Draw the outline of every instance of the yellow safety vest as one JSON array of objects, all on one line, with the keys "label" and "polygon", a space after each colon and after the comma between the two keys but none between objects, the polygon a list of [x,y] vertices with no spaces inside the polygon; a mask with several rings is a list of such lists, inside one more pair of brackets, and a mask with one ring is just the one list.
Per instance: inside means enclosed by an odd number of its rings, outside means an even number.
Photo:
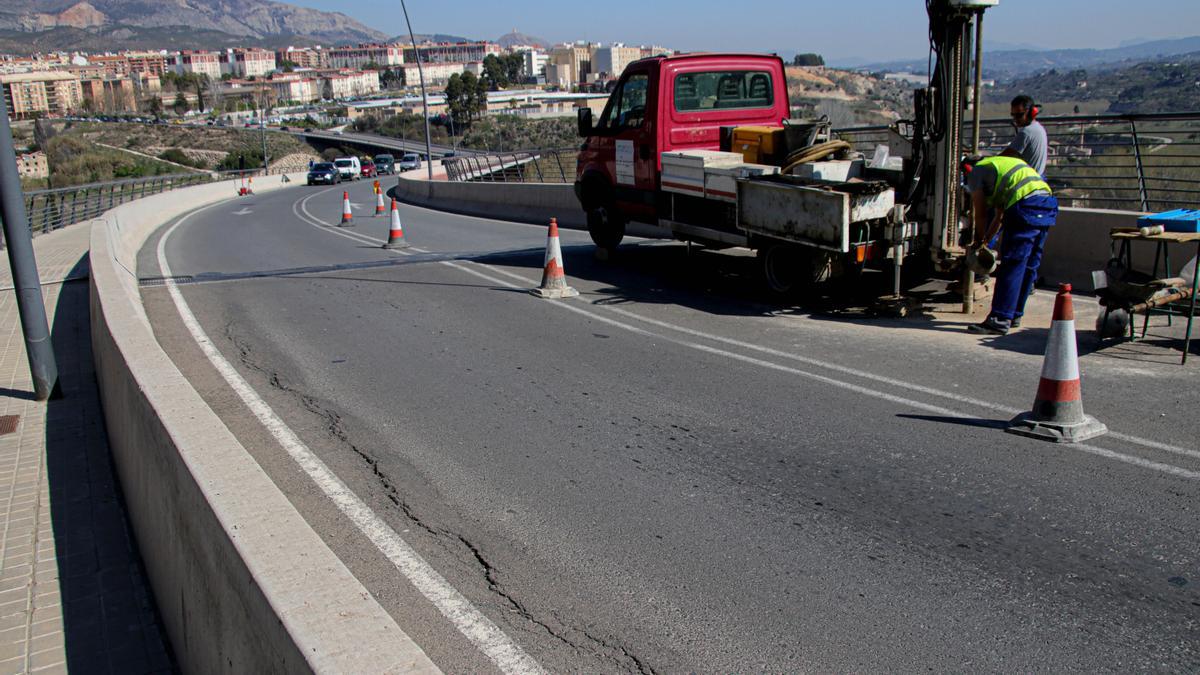
[{"label": "yellow safety vest", "polygon": [[997,173],[997,180],[993,191],[988,200],[990,206],[1006,210],[1030,194],[1041,191],[1052,195],[1050,187],[1042,178],[1040,174],[1023,160],[1018,158],[999,156],[983,158],[976,163],[976,168],[983,166],[993,166]]}]

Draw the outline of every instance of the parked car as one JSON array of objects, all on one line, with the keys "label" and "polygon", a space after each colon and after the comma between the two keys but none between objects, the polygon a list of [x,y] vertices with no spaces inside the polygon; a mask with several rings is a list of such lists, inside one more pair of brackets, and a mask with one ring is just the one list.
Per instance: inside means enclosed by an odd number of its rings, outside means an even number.
[{"label": "parked car", "polygon": [[288,126],[281,126],[280,125],[279,130],[283,132],[287,132],[290,131],[290,130]]},{"label": "parked car", "polygon": [[394,174],[396,169],[394,156],[390,154],[379,154],[374,157],[374,163],[376,167],[377,175],[387,175]]},{"label": "parked car", "polygon": [[339,172],[343,180],[356,180],[360,177],[361,171],[361,166],[357,157],[343,157],[334,160],[334,164]]},{"label": "parked car", "polygon": [[399,164],[399,171],[406,171],[420,168],[421,162],[419,155],[412,153],[407,153],[401,157]]},{"label": "parked car", "polygon": [[363,177],[375,177],[377,174],[376,166],[372,160],[368,159],[361,162],[361,166],[360,175]]},{"label": "parked car", "polygon": [[307,185],[326,184],[335,184],[341,182],[341,174],[338,168],[334,163],[326,162],[320,162],[312,165],[307,175]]}]

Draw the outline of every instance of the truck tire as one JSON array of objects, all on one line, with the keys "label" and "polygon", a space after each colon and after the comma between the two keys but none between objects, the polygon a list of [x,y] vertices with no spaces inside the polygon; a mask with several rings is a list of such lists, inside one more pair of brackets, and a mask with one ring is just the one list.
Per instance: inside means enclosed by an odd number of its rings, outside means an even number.
[{"label": "truck tire", "polygon": [[772,243],[761,246],[757,251],[757,255],[764,285],[767,291],[771,296],[782,299],[795,299],[829,279],[832,271],[829,257],[820,251],[794,244],[780,243]]},{"label": "truck tire", "polygon": [[626,225],[623,217],[617,209],[610,204],[598,204],[587,210],[587,227],[592,240],[598,248],[610,251],[616,248],[624,237]]}]

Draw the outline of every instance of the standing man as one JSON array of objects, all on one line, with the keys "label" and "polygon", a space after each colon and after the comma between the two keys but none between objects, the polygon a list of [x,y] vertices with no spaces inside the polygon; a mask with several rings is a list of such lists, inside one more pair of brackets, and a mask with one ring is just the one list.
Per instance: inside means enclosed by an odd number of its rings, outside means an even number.
[{"label": "standing man", "polygon": [[1048,231],[1057,221],[1058,203],[1049,186],[1037,171],[1022,159],[1002,156],[984,158],[972,157],[964,160],[962,169],[966,178],[966,189],[971,193],[974,240],[971,248],[980,248],[1004,229],[991,313],[983,322],[969,327],[970,332],[1003,336],[1013,327],[1019,326],[1027,298],[1034,288]]},{"label": "standing man", "polygon": [[1040,108],[1029,95],[1020,95],[1011,100],[1010,113],[1017,130],[1017,134],[1006,149],[1002,151],[1001,156],[1022,159],[1044,178],[1047,164],[1048,142],[1046,130],[1036,119]]}]

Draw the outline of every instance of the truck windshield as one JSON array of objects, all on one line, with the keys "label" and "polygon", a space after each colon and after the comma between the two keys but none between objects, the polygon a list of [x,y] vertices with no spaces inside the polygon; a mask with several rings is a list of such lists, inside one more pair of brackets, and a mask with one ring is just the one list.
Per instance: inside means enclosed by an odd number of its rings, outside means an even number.
[{"label": "truck windshield", "polygon": [[770,108],[773,104],[773,86],[771,73],[766,71],[713,71],[680,73],[674,79],[674,99],[675,109],[681,112],[733,108]]},{"label": "truck windshield", "polygon": [[614,93],[602,117],[598,127],[616,130],[642,127],[645,120],[647,92],[649,79],[647,74],[642,73],[630,75]]}]

